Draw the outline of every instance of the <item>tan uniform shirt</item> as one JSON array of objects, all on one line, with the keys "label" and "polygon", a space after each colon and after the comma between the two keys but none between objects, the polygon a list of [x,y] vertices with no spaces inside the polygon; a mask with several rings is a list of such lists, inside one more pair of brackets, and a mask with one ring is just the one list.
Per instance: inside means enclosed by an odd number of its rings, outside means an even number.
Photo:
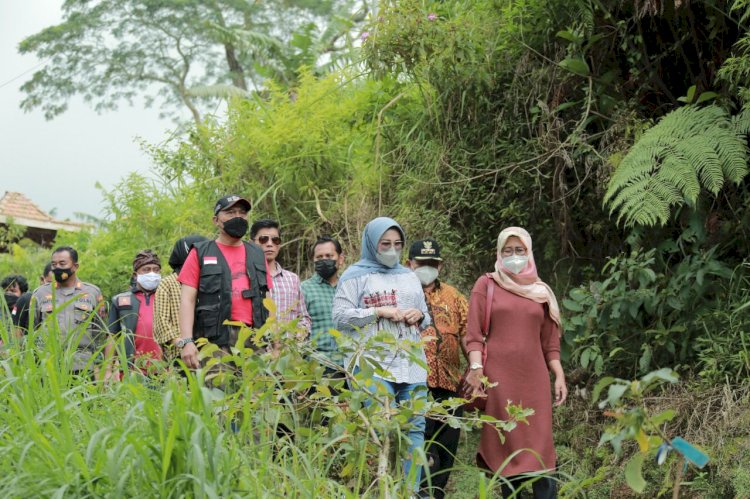
[{"label": "tan uniform shirt", "polygon": [[[74,356],[73,371],[82,371],[103,340],[106,329],[106,309],[102,293],[99,288],[95,285],[76,280],[75,286],[65,288],[59,288],[57,283],[49,283],[41,286],[34,291],[32,300],[35,319],[34,323],[36,328],[43,328],[46,334],[58,333],[60,341],[64,348],[69,336],[78,340],[78,344]],[[57,319],[57,324],[50,323],[53,316]],[[82,326],[86,327],[85,331],[79,330]]]}]

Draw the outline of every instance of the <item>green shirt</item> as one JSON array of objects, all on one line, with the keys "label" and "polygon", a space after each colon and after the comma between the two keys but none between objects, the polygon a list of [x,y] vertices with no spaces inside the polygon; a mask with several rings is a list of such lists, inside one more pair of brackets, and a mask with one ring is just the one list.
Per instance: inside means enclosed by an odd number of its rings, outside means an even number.
[{"label": "green shirt", "polygon": [[315,348],[336,364],[342,365],[343,357],[338,351],[338,347],[335,337],[328,332],[335,328],[332,318],[333,299],[336,292],[336,286],[333,286],[316,273],[310,278],[302,282],[300,286],[307,310],[312,320],[311,339]]}]

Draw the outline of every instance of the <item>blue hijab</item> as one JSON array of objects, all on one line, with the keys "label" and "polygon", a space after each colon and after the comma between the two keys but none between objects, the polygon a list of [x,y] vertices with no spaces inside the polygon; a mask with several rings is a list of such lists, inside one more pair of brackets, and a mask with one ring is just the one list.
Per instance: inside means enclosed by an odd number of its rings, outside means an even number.
[{"label": "blue hijab", "polygon": [[394,267],[388,267],[380,263],[376,258],[378,245],[379,240],[387,230],[394,228],[400,232],[402,238],[405,242],[405,235],[403,230],[399,224],[393,219],[386,217],[379,217],[367,223],[362,238],[361,259],[347,269],[339,279],[340,282],[350,279],[373,273],[398,274],[411,272],[411,270],[397,263]]}]

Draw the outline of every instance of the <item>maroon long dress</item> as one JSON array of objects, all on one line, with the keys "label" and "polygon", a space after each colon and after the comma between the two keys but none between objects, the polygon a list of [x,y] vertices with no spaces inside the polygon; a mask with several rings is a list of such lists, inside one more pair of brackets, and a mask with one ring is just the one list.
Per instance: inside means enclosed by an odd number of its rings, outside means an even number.
[{"label": "maroon long dress", "polygon": [[[481,327],[483,322],[488,278],[495,287],[489,329],[487,358],[483,373],[493,382],[499,383],[488,391],[486,412],[498,419],[507,420],[506,405],[508,401],[535,410],[535,415],[528,417],[529,425],[522,423],[505,435],[505,443],[501,442],[497,430],[493,425],[485,424],[482,430],[477,462],[495,472],[502,467],[501,474],[506,477],[528,472],[554,469],[557,464],[552,435],[552,398],[550,378],[547,361],[560,358],[560,344],[558,327],[549,317],[546,306],[512,293],[499,286],[486,276],[482,276],[475,284],[470,297],[467,328],[465,343],[468,351],[482,350],[482,338]],[[532,449],[538,456],[531,452],[521,451],[504,465],[507,458],[520,449]]]}]

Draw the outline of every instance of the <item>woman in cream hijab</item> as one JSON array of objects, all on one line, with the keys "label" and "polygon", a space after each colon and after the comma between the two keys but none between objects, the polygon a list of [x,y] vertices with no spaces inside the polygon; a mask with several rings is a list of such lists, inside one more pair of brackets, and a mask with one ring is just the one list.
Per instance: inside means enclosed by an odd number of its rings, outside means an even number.
[{"label": "woman in cream hijab", "polygon": [[[522,424],[504,436],[503,442],[494,426],[486,423],[483,428],[477,458],[479,466],[508,478],[503,495],[509,494],[510,486],[518,487],[523,480],[518,474],[554,472],[556,459],[552,435],[552,400],[549,372],[555,375],[553,391],[556,406],[562,404],[567,396],[565,377],[560,361],[560,312],[554,294],[548,285],[539,279],[533,255],[531,238],[527,231],[518,227],[508,227],[498,235],[496,271],[478,278],[471,294],[467,329],[464,344],[469,356],[471,370],[466,382],[474,389],[476,395],[487,397],[486,413],[500,419],[509,419],[505,408],[508,402],[535,410],[535,414],[528,418],[529,425]],[[534,498],[556,498],[556,483],[546,475],[533,481]],[[488,290],[491,286],[493,292],[487,338],[482,334]],[[484,376],[497,385],[484,391],[480,380]],[[486,348],[486,358],[483,362],[482,348]]]}]

